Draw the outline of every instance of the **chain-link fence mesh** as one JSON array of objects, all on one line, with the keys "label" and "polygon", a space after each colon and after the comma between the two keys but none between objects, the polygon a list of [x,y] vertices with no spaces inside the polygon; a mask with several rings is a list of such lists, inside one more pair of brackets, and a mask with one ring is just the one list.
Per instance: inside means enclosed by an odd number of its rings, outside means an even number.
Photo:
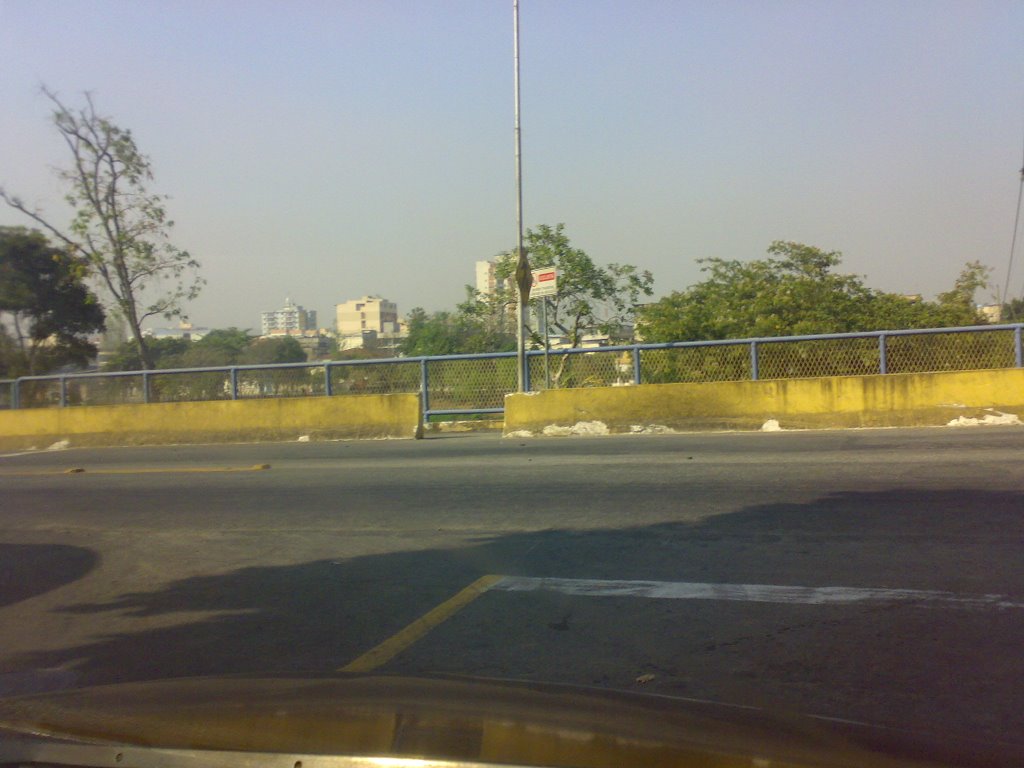
[{"label": "chain-link fence mesh", "polygon": [[237,399],[250,399],[284,397],[295,397],[324,395],[326,391],[325,373],[322,366],[303,366],[299,367],[260,369],[238,369],[237,374]]},{"label": "chain-link fence mesh", "polygon": [[149,374],[149,402],[180,402],[230,400],[232,396],[230,374],[228,370],[222,371],[186,372],[156,372]]},{"label": "chain-link fence mesh", "polygon": [[[687,346],[589,350],[585,352],[552,351],[547,355],[532,353],[527,357],[531,389],[633,385],[635,355],[639,355],[640,383],[682,383],[880,374],[882,367],[881,345],[878,335],[864,337],[758,341],[756,346],[757,372],[753,371],[751,342],[691,344]],[[500,355],[492,357],[436,358],[328,365],[327,375],[322,365],[235,369],[237,399],[326,395],[328,374],[332,394],[384,394],[421,392],[424,363],[428,388],[426,402],[429,411],[502,409],[505,394],[516,390],[516,356]],[[1014,327],[991,330],[886,335],[884,346],[887,373],[906,373],[1015,367],[1018,353]],[[231,370],[210,371],[154,371],[148,373],[148,398],[142,374],[64,376],[64,404],[70,406],[214,400],[225,400],[233,397]],[[60,406],[62,381],[58,376],[42,379],[22,379],[17,382],[17,405],[21,408]],[[0,381],[0,409],[12,407],[15,399],[15,383]]]},{"label": "chain-link fence mesh", "polygon": [[144,378],[141,374],[111,377],[88,376],[84,377],[69,376],[66,380],[66,404],[70,406],[112,405],[145,403]]},{"label": "chain-link fence mesh", "polygon": [[1016,359],[1014,330],[1003,330],[971,332],[889,336],[886,340],[887,360],[887,372],[892,373],[902,373],[971,370],[1014,367]]},{"label": "chain-link fence mesh", "polygon": [[762,379],[772,379],[862,375],[879,374],[880,368],[879,340],[874,337],[864,338],[846,338],[782,342],[763,342],[758,344],[758,377]]},{"label": "chain-link fence mesh", "polygon": [[693,346],[663,349],[641,349],[641,383],[670,383],[748,380],[752,377],[751,370],[751,357],[749,344],[730,345]]},{"label": "chain-link fence mesh", "polygon": [[515,391],[517,386],[516,357],[495,357],[497,358],[439,359],[427,360],[428,404],[430,410],[462,410],[504,408],[504,394]]},{"label": "chain-link fence mesh", "polygon": [[60,405],[60,395],[61,387],[59,379],[47,379],[43,380],[20,380],[18,386],[18,408],[35,408],[54,407]]},{"label": "chain-link fence mesh", "polygon": [[349,394],[390,394],[419,392],[421,388],[420,364],[416,361],[390,363],[362,363],[331,366],[330,371],[333,395]]},{"label": "chain-link fence mesh", "polygon": [[553,351],[548,354],[546,360],[543,354],[530,355],[528,359],[531,390],[622,385],[633,383],[632,358],[630,352],[612,352],[596,350],[580,353],[567,353],[563,351]]},{"label": "chain-link fence mesh", "polygon": [[13,405],[14,387],[14,380],[8,380],[6,381],[0,381],[0,410],[11,409]]}]

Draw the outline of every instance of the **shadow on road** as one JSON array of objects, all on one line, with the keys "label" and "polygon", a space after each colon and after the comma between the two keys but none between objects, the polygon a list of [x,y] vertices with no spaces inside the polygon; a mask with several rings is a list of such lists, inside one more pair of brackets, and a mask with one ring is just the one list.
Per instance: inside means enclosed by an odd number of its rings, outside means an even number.
[{"label": "shadow on road", "polygon": [[[119,612],[140,618],[184,614],[179,625],[105,637],[92,643],[13,659],[18,667],[52,668],[74,663],[80,685],[195,675],[265,672],[332,672],[372,648],[483,574],[946,590],[967,595],[998,593],[1024,600],[1023,495],[966,488],[948,492],[901,491],[826,495],[807,504],[765,504],[692,523],[630,527],[626,509],[622,528],[611,530],[548,530],[483,537],[464,546],[240,570],[179,580],[156,592],[129,593],[109,603],[67,605],[67,614]],[[746,704],[753,703],[945,733],[1007,739],[1024,731],[1024,654],[1020,654],[1024,610],[930,608],[912,605],[820,606],[613,598],[570,598],[541,594],[491,593],[480,599],[382,669],[388,673],[444,672],[630,688],[639,674],[653,675],[645,690]],[[37,588],[52,576],[55,585],[91,568],[94,554],[49,552],[50,566],[39,566]],[[4,562],[35,562],[28,549],[3,551]]]},{"label": "shadow on road", "polygon": [[0,607],[11,605],[42,594],[80,579],[90,572],[99,562],[98,554],[89,549],[66,545],[46,544],[16,544],[0,543]]}]

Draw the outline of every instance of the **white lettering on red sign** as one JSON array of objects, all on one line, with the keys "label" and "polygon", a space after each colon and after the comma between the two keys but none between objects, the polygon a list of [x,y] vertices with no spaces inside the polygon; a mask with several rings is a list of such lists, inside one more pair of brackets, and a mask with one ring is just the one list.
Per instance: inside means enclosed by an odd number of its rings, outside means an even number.
[{"label": "white lettering on red sign", "polygon": [[541,268],[532,271],[533,280],[531,290],[531,298],[538,298],[557,295],[557,268]]}]

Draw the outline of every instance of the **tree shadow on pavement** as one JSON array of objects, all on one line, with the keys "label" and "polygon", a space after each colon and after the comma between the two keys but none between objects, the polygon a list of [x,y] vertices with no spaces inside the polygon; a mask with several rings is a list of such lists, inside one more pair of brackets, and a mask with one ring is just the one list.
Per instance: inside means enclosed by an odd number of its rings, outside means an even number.
[{"label": "tree shadow on pavement", "polygon": [[[333,673],[485,574],[556,577],[940,590],[967,595],[1003,594],[1024,603],[1024,563],[1018,545],[1024,538],[1024,495],[966,488],[953,491],[894,491],[827,495],[804,504],[764,504],[694,522],[630,527],[626,509],[621,528],[586,530],[557,529],[482,536],[459,547],[243,569],[182,579],[154,592],[128,593],[108,603],[65,605],[66,614],[165,617],[161,627],[104,637],[87,644],[14,658],[15,667],[46,668],[75,664],[79,685],[202,675],[249,673]],[[478,600],[382,668],[382,673],[452,673],[636,689],[637,676],[652,675],[644,691],[784,708],[908,728],[1003,739],[1024,731],[1022,638],[1024,609],[937,609],[905,604],[830,606],[622,598],[570,598],[549,594],[492,593]],[[182,623],[168,627],[166,618],[181,613]]]},{"label": "tree shadow on pavement", "polygon": [[67,545],[51,544],[20,544],[0,543],[0,607],[11,605],[53,590],[82,578],[95,568],[99,561],[97,553],[89,549]]}]

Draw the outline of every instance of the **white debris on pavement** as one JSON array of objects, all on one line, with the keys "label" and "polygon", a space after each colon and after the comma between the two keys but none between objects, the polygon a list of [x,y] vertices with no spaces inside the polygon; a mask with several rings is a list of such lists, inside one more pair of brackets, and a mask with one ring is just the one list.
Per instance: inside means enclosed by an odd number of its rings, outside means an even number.
[{"label": "white debris on pavement", "polygon": [[47,449],[53,451],[62,450],[66,449],[70,447],[70,441],[66,439],[58,441],[50,445]]},{"label": "white debris on pavement", "polygon": [[648,425],[631,425],[630,430],[630,434],[675,434],[677,431],[664,425],[654,424],[650,424]]},{"label": "white debris on pavement", "polygon": [[548,425],[543,430],[544,436],[563,436],[578,435],[582,436],[603,435],[611,433],[604,422],[596,421],[581,421],[572,426]]},{"label": "white debris on pavement", "polygon": [[547,425],[542,431],[543,435],[548,436],[568,436],[572,434],[572,427],[556,425]]},{"label": "white debris on pavement", "polygon": [[610,433],[609,429],[605,423],[598,421],[590,421],[586,422],[577,422],[572,428],[572,434],[579,435],[606,435]]},{"label": "white debris on pavement", "polygon": [[1014,414],[1009,414],[996,411],[993,411],[980,418],[967,417],[961,416],[948,422],[946,426],[954,427],[973,426],[1014,425],[1022,425],[1022,422],[1018,416]]},{"label": "white debris on pavement", "polygon": [[529,430],[515,430],[504,435],[504,437],[509,438],[523,438],[534,437],[533,433]]},{"label": "white debris on pavement", "polygon": [[770,419],[761,426],[760,431],[765,432],[776,432],[783,431],[778,420],[774,419]]}]

